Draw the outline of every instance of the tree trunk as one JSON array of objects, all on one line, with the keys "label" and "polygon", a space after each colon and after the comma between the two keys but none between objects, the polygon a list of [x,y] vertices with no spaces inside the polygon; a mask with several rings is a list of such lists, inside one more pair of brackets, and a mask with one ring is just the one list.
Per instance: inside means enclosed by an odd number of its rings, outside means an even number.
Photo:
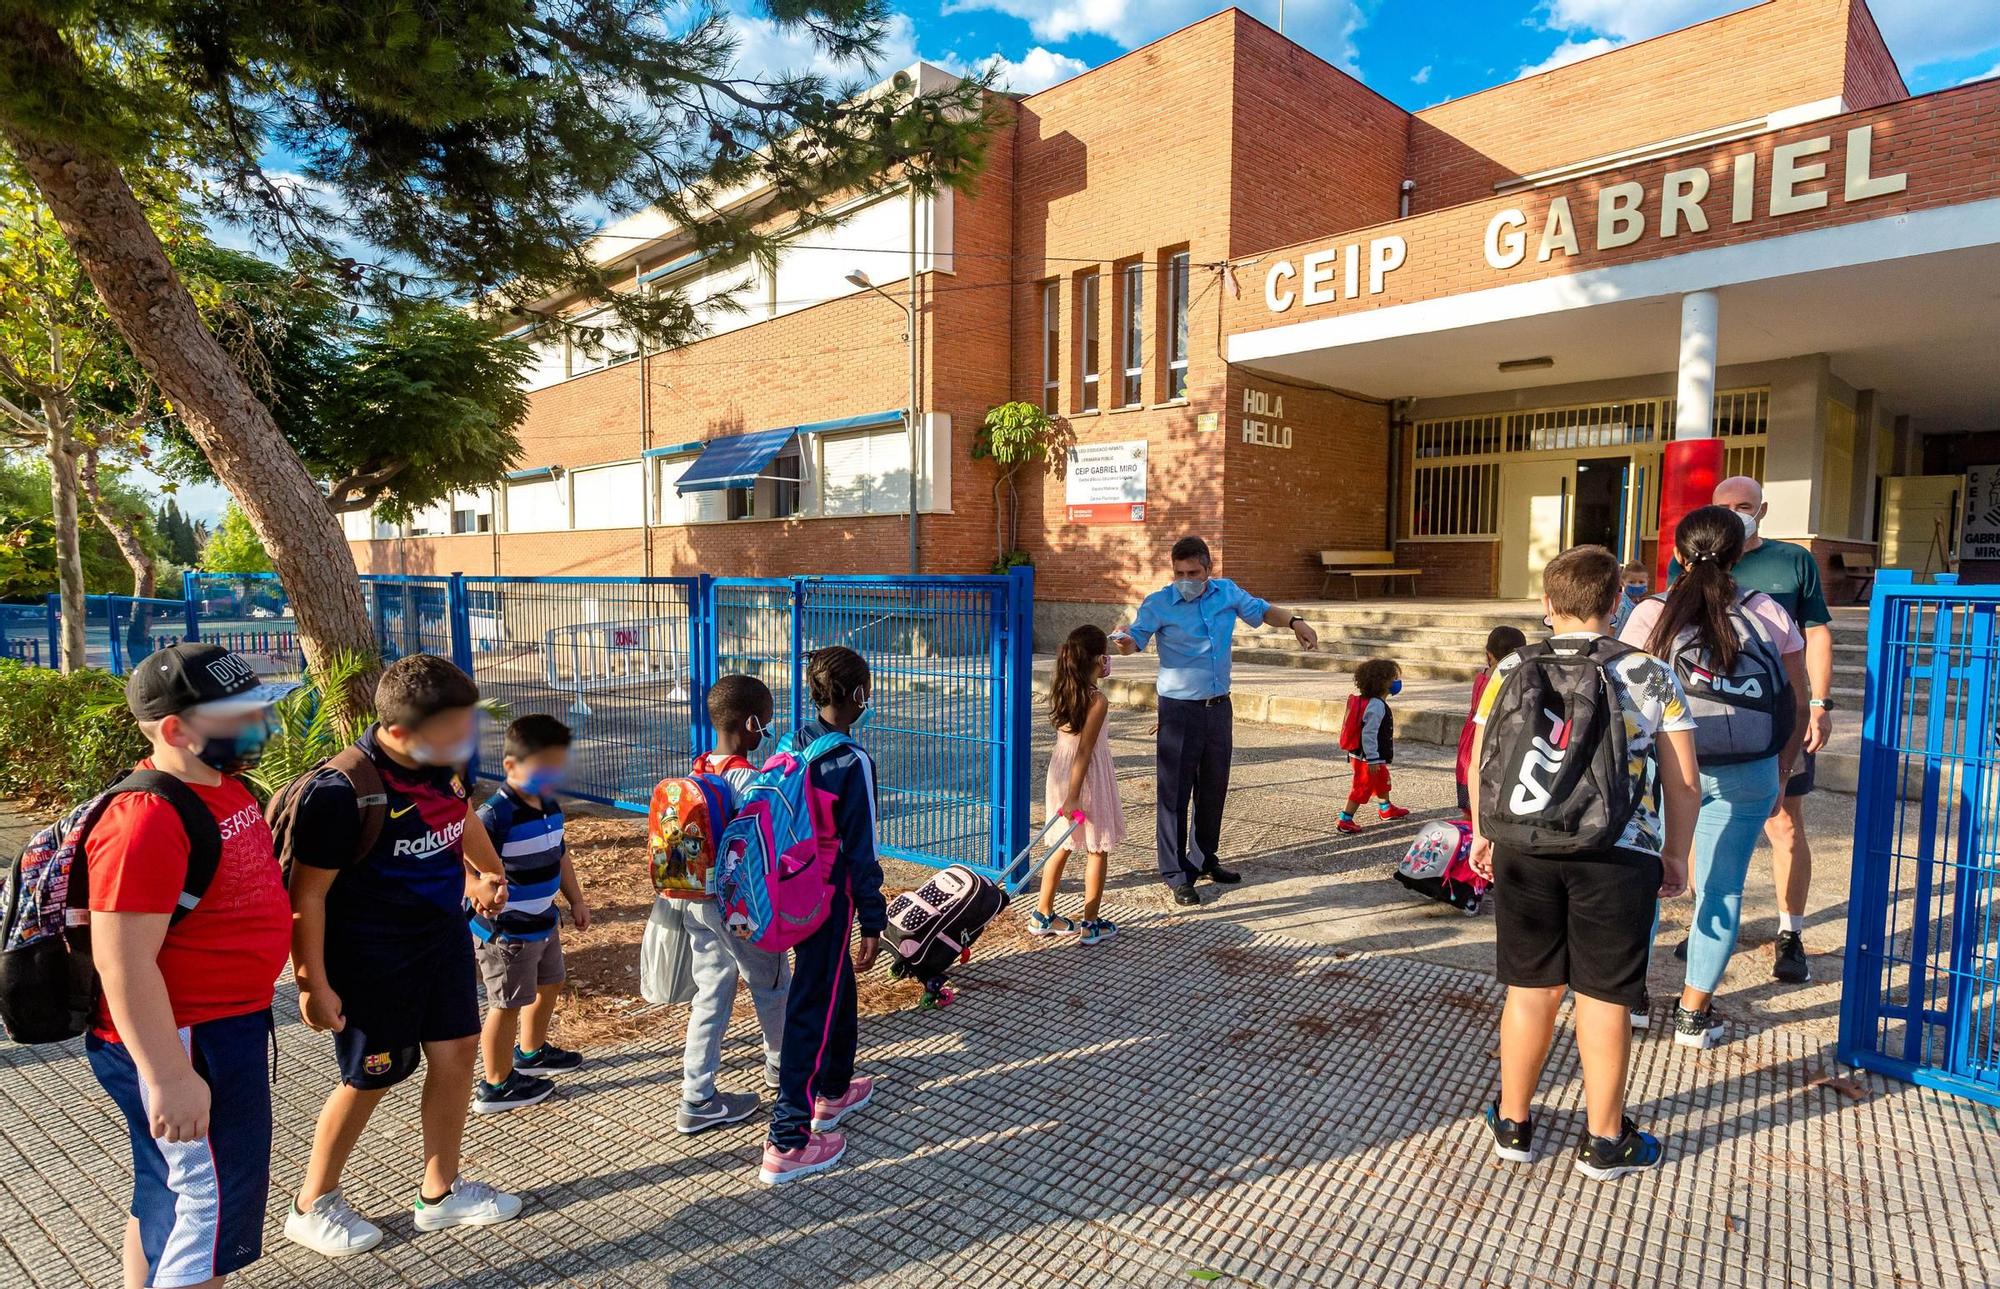
[{"label": "tree trunk", "polygon": [[72,437],[67,411],[51,399],[43,401],[42,411],[49,430],[46,452],[50,466],[52,510],[56,545],[61,619],[58,664],[66,675],[87,666],[86,635],[87,600],[82,561],[78,506],[78,449]]},{"label": "tree trunk", "polygon": [[[292,605],[308,665],[321,669],[340,653],[377,653],[354,562],[341,529],[307,470],[227,353],[209,332],[116,164],[63,142],[26,133],[2,120],[0,130],[48,204],[121,335],[183,421],[219,479],[241,506],[266,547]],[[32,40],[38,58],[74,65],[75,56],[55,30],[31,17],[13,23],[14,35]],[[375,674],[371,669],[349,696],[366,704]]]},{"label": "tree trunk", "polygon": [[79,479],[83,493],[89,499],[96,517],[113,538],[133,575],[133,597],[152,598],[156,590],[156,569],[153,559],[145,550],[136,522],[115,510],[103,496],[98,483],[98,457],[95,448],[84,451],[79,474]]}]

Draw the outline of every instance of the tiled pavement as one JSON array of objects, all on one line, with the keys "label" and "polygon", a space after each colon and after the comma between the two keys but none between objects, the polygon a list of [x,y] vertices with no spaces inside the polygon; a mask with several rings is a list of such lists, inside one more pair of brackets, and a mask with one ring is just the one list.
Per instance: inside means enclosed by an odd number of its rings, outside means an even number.
[{"label": "tiled pavement", "polygon": [[[1978,1107],[1874,1078],[1858,1078],[1858,1099],[1812,1082],[1832,1073],[1826,986],[1779,997],[1746,983],[1725,997],[1740,1024],[1725,1047],[1696,1054],[1655,1036],[1637,1044],[1632,1104],[1672,1152],[1660,1172],[1607,1186],[1581,1180],[1561,1156],[1583,1113],[1573,1050],[1562,1030],[1540,1102],[1549,1156],[1530,1168],[1494,1165],[1474,1113],[1491,1090],[1498,993],[1477,963],[1491,920],[1443,917],[1381,895],[1382,850],[1311,843],[1327,808],[1323,749],[1243,730],[1230,834],[1251,880],[1193,915],[1174,916],[1137,871],[1121,872],[1112,892],[1125,934],[1103,949],[1009,941],[962,972],[962,1003],[942,1013],[904,1012],[863,1022],[863,1066],[882,1079],[877,1103],[853,1119],[849,1160],[837,1172],[777,1191],[754,1184],[755,1125],[684,1139],[671,1128],[678,1045],[666,1039],[600,1053],[543,1107],[472,1123],[467,1171],[524,1190],[528,1216],[511,1226],[417,1236],[406,1210],[417,1128],[414,1088],[386,1100],[350,1171],[349,1196],[390,1232],[377,1253],[330,1265],[270,1237],[248,1284],[467,1285],[1189,1284],[1462,1286],[1984,1286],[2000,1283],[2000,1119]],[[0,1285],[115,1285],[125,1143],[78,1055],[0,1049],[0,1184],[12,1202],[0,1223]],[[328,1075],[323,1039],[302,1030],[282,995],[277,1183],[292,1185]],[[1144,726],[1120,718],[1117,745],[1135,827],[1144,820]],[[724,1086],[755,1087],[757,1057],[738,1031]],[[1421,808],[1450,790],[1440,774],[1412,767],[1406,797]],[[1838,890],[1815,936],[1837,944]],[[1738,962],[1747,981],[1760,975],[1753,950]]]}]

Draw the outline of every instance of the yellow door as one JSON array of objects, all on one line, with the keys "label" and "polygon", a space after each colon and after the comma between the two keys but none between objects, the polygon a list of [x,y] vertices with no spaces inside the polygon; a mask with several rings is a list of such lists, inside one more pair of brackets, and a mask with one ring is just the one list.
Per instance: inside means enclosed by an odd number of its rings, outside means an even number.
[{"label": "yellow door", "polygon": [[1921,574],[1950,571],[1943,558],[1955,554],[1958,504],[1965,481],[1962,475],[1892,477],[1884,480],[1883,511],[1878,557],[1880,567],[1909,569]]},{"label": "yellow door", "polygon": [[1530,461],[1507,464],[1503,467],[1500,594],[1504,598],[1536,598],[1542,593],[1542,568],[1568,545],[1574,492],[1574,463],[1569,461]]}]

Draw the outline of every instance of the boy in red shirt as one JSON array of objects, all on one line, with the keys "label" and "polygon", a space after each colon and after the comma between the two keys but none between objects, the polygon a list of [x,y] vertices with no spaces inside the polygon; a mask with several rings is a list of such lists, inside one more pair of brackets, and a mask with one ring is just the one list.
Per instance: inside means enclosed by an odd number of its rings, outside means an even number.
[{"label": "boy in red shirt", "polygon": [[269,731],[269,707],[291,687],[260,684],[249,662],[216,646],[188,643],[155,652],[134,669],[125,688],[128,706],[153,748],[140,767],[173,776],[214,816],[214,833],[201,826],[201,845],[219,847],[218,867],[200,899],[177,920],[198,815],[187,820],[168,796],[135,790],[115,797],[85,839],[93,958],[102,983],[102,1002],[85,1046],[90,1066],[127,1120],[134,1161],[134,1193],[122,1249],[126,1287],[210,1285],[261,1257],[272,1131],[270,1088],[265,1058],[272,1030],[272,988],[290,947],[290,908],[265,820],[253,795],[233,776],[256,763]]}]

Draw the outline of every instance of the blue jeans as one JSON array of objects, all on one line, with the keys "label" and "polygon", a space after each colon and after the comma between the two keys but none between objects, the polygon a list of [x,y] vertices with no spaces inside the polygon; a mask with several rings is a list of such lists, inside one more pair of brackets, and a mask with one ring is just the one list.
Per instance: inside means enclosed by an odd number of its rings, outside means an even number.
[{"label": "blue jeans", "polygon": [[1712,994],[1722,978],[1735,945],[1740,922],[1742,894],[1749,861],[1780,791],[1775,757],[1753,762],[1704,768],[1700,773],[1701,807],[1694,834],[1691,886],[1695,901],[1690,928],[1685,979],[1689,989]]}]

